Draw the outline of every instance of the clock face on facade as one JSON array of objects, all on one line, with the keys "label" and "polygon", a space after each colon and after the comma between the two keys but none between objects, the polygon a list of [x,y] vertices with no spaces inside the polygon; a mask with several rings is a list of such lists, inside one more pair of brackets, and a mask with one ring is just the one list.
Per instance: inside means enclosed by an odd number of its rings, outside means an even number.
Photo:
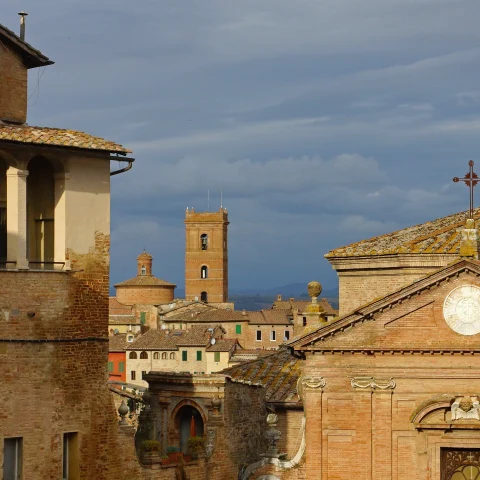
[{"label": "clock face on facade", "polygon": [[480,288],[473,285],[463,285],[452,290],[445,299],[443,307],[443,313],[445,320],[451,329],[460,334],[465,335],[474,335],[480,333]]}]

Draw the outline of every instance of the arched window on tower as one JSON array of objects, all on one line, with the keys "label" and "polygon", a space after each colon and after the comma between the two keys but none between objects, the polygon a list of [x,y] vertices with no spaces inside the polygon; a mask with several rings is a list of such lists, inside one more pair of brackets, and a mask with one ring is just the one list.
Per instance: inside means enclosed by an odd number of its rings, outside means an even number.
[{"label": "arched window on tower", "polygon": [[171,353],[170,354],[170,359],[175,359],[175,353],[173,352]]},{"label": "arched window on tower", "polygon": [[208,296],[206,291],[202,291],[201,294],[201,301],[206,303],[208,300]]},{"label": "arched window on tower", "polygon": [[137,353],[135,352],[130,352],[129,355],[129,359],[137,359]]},{"label": "arched window on tower", "polygon": [[159,352],[154,352],[153,357],[153,359],[159,359]]},{"label": "arched window on tower", "polygon": [[162,355],[162,359],[167,359],[167,352],[163,352]]},{"label": "arched window on tower", "polygon": [[140,359],[148,359],[148,353],[144,351],[143,350],[140,354]]},{"label": "arched window on tower", "polygon": [[208,278],[208,267],[204,265],[201,268],[201,278],[204,279]]},{"label": "arched window on tower", "polygon": [[208,235],[204,233],[205,234],[202,234],[200,238],[201,240],[201,249],[203,250],[207,250],[208,248]]},{"label": "arched window on tower", "polygon": [[143,265],[141,267],[141,275],[146,275],[146,267],[147,266]]}]

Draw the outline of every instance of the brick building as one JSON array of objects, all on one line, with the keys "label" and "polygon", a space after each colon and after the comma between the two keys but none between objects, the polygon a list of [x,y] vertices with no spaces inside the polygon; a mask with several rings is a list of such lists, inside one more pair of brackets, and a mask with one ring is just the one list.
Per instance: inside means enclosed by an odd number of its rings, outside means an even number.
[{"label": "brick building", "polygon": [[236,339],[242,348],[249,349],[276,349],[294,336],[293,320],[294,316],[286,309],[275,310],[271,309],[256,311],[242,311],[228,310],[210,305],[206,305],[201,302],[193,302],[177,308],[161,312],[159,322],[169,328],[174,327],[188,329],[192,326],[213,323],[221,324],[225,330],[227,338]]},{"label": "brick building", "polygon": [[238,345],[237,340],[225,338],[225,330],[219,325],[202,324],[191,326],[188,330],[158,329],[151,329],[134,341],[125,346],[126,352],[126,382],[143,387],[149,387],[143,377],[151,371],[164,372],[190,373],[195,375],[212,373],[222,370],[230,365],[230,360]]},{"label": "brick building", "polygon": [[221,304],[228,302],[228,214],[226,209],[222,208],[217,212],[196,212],[187,208],[185,220],[186,232],[185,271],[185,299],[190,300],[200,300],[204,302]]},{"label": "brick building", "polygon": [[116,297],[110,297],[110,306],[109,319],[110,329],[118,332],[133,331],[139,331],[142,325],[152,328],[157,328],[158,306],[173,303],[176,285],[156,277],[152,272],[153,257],[144,251],[137,258],[137,276],[121,282],[115,285]]},{"label": "brick building", "polygon": [[91,480],[122,478],[122,463],[112,458],[111,452],[120,448],[118,426],[110,393],[107,387],[109,258],[110,238],[110,176],[126,169],[110,172],[111,160],[128,161],[130,168],[133,160],[125,156],[130,152],[120,145],[82,132],[27,125],[27,69],[53,64],[50,60],[8,29],[0,25],[0,309],[0,381],[4,392],[0,419],[0,451],[2,478]]},{"label": "brick building", "polygon": [[341,297],[351,311],[335,321],[291,342],[291,348],[306,359],[302,380],[306,421],[306,479],[347,479],[351,478],[441,480],[476,478],[480,475],[480,408],[478,390],[480,377],[478,366],[480,323],[480,264],[478,260],[478,232],[474,222],[461,213],[338,249],[326,255],[339,271]]}]

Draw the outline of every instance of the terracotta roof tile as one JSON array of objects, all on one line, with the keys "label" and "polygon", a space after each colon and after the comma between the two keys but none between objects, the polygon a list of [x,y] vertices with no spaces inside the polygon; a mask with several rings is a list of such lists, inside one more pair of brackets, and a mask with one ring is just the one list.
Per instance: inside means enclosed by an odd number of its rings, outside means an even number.
[{"label": "terracotta roof tile", "polygon": [[125,305],[120,303],[116,298],[117,297],[109,297],[109,315],[133,315],[133,307],[131,306]]},{"label": "terracotta roof tile", "polygon": [[[461,212],[428,222],[358,242],[332,250],[325,255],[326,258],[404,254],[459,254],[459,249],[461,236],[460,232],[465,226],[465,222],[468,217],[468,212]],[[480,208],[476,208],[474,215],[475,220],[480,219]]]},{"label": "terracotta roof tile", "polygon": [[304,361],[293,356],[289,350],[283,349],[280,351],[259,359],[245,363],[226,369],[221,372],[226,375],[234,382],[258,385],[263,386],[266,390],[266,399],[270,402],[293,402],[300,403],[300,399],[297,393],[297,382],[302,372]]},{"label": "terracotta roof tile", "polygon": [[198,305],[193,308],[187,309],[176,314],[169,316],[167,320],[179,320],[201,322],[211,322],[215,323],[220,322],[248,321],[248,317],[240,311],[229,310],[212,307],[206,308],[202,305]]},{"label": "terracotta roof tile", "polygon": [[208,352],[229,352],[233,350],[238,343],[239,342],[235,339],[218,339],[214,345],[210,345],[207,349]]},{"label": "terracotta roof tile", "polygon": [[218,332],[218,326],[212,325],[193,325],[179,341],[177,344],[179,346],[207,346],[210,339],[214,334]]},{"label": "terracotta roof tile", "polygon": [[143,335],[128,346],[126,350],[177,350],[177,344],[186,333],[184,330],[164,330],[150,329]]},{"label": "terracotta roof tile", "polygon": [[250,325],[251,324],[255,324],[260,325],[260,324],[275,325],[288,325],[292,324],[289,318],[289,311],[279,309],[277,310],[270,309],[270,310],[251,311],[247,312]]},{"label": "terracotta roof tile", "polygon": [[26,144],[43,145],[82,149],[95,150],[125,154],[131,152],[120,145],[102,138],[93,136],[83,132],[54,128],[30,126],[24,125],[20,126],[0,125],[0,141],[8,141]]},{"label": "terracotta roof tile", "polygon": [[162,286],[171,287],[175,288],[177,286],[164,280],[158,278],[152,275],[139,275],[137,276],[114,285],[116,287],[121,286],[119,287],[128,286]]},{"label": "terracotta roof tile", "polygon": [[127,334],[125,333],[119,333],[117,334],[109,337],[109,351],[112,352],[121,352],[125,351],[127,346],[131,344],[127,342],[126,338]]}]

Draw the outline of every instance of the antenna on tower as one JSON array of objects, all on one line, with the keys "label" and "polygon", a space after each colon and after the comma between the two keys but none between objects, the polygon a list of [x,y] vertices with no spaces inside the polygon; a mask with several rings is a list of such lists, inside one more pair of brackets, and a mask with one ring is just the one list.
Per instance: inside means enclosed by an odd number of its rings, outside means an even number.
[{"label": "antenna on tower", "polygon": [[221,187],[221,203],[220,207],[222,210],[223,206],[223,187]]},{"label": "antenna on tower", "polygon": [[208,206],[207,211],[210,211],[210,198],[209,189],[207,189],[207,204]]}]

